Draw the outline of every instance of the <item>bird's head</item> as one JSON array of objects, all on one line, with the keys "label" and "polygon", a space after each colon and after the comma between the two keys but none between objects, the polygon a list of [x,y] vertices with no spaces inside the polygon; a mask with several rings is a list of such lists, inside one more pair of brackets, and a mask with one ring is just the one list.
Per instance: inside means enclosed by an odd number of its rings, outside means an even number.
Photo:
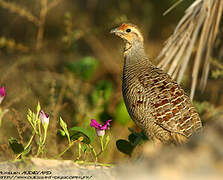
[{"label": "bird's head", "polygon": [[140,31],[136,25],[130,24],[128,23],[124,23],[122,24],[118,27],[111,30],[110,33],[112,33],[120,37],[128,44],[132,46],[133,44],[138,43],[143,43],[143,37]]}]

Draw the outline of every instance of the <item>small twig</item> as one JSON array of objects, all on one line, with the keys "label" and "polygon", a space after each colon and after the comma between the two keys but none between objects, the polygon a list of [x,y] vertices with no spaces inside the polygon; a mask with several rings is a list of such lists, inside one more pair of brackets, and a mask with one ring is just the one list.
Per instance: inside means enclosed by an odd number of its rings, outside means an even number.
[{"label": "small twig", "polygon": [[34,16],[33,14],[23,7],[18,6],[18,5],[11,2],[5,2],[4,0],[0,0],[0,6],[1,6],[6,9],[8,9],[8,10],[21,16],[22,17],[26,18],[29,21],[33,23],[38,26],[39,24],[39,19]]},{"label": "small twig", "polygon": [[36,45],[36,49],[39,50],[42,46],[43,37],[44,31],[44,27],[46,19],[47,11],[47,0],[41,0],[41,7],[40,16],[38,28],[37,39]]},{"label": "small twig", "polygon": [[52,1],[52,2],[48,4],[48,11],[55,7],[56,6],[61,2],[64,0],[56,0]]}]

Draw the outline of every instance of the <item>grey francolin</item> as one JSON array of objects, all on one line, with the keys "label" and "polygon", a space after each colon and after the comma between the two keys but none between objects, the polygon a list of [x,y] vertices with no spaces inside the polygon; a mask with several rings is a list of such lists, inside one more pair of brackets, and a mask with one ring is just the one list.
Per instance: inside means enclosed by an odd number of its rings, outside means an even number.
[{"label": "grey francolin", "polygon": [[197,112],[190,101],[189,97],[185,93],[184,91],[168,74],[151,63],[144,50],[143,36],[137,26],[130,24],[125,24],[125,23],[120,26],[110,31],[123,39],[125,43],[124,54],[124,62],[122,82],[122,91],[126,107],[131,117],[138,127],[142,129],[148,137],[149,137],[156,143],[173,144],[182,144],[186,142],[191,135],[202,128],[201,121]]}]

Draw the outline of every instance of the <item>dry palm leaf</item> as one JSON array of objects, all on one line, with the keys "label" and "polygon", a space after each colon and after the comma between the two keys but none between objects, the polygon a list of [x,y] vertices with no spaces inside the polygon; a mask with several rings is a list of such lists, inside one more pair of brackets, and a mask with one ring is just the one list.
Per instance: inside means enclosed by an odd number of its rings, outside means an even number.
[{"label": "dry palm leaf", "polygon": [[191,94],[190,96],[192,100],[193,98],[197,84],[199,71],[201,69],[201,65],[203,64],[200,85],[203,91],[206,85],[208,75],[210,63],[210,56],[212,53],[213,46],[219,30],[219,26],[223,10],[223,0],[196,0],[186,11],[184,15],[178,24],[173,33],[166,42],[164,47],[158,57],[158,60],[161,60],[157,67],[165,68],[169,65],[168,73],[174,78],[176,78],[178,83],[181,81],[184,73],[191,57],[193,50],[196,45],[196,51],[192,76]]}]

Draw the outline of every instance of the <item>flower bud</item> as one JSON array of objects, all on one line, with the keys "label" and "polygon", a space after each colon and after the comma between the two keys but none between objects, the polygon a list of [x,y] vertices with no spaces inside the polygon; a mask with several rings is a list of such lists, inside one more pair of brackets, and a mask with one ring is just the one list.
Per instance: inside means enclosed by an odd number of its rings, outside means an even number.
[{"label": "flower bud", "polygon": [[43,126],[45,125],[48,126],[49,122],[49,115],[42,110],[39,112],[39,117]]},{"label": "flower bud", "polygon": [[5,87],[3,85],[0,89],[0,104],[1,104],[3,100],[6,95],[5,91]]}]

